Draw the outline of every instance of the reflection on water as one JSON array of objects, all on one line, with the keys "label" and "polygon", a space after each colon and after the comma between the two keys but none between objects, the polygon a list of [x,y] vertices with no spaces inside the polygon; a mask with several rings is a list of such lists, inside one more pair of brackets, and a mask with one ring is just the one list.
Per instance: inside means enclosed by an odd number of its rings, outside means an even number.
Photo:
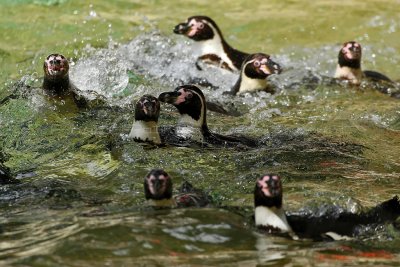
[{"label": "reflection on water", "polygon": [[[263,1],[256,10],[242,8],[240,0],[223,7],[229,16],[234,15],[238,22],[221,15],[215,15],[229,42],[247,51],[266,50],[285,68],[284,74],[268,78],[279,92],[273,95],[263,92],[234,97],[224,95],[236,81],[237,74],[215,68],[195,69],[191,52],[191,42],[170,32],[175,23],[196,12],[215,12],[194,3],[189,7],[173,1],[163,4],[99,1],[90,6],[72,1],[32,1],[20,1],[20,16],[13,21],[17,28],[26,23],[23,12],[40,16],[43,6],[36,3],[48,3],[58,20],[50,31],[48,17],[36,19],[37,31],[48,37],[39,41],[32,37],[32,29],[25,37],[34,47],[25,54],[25,47],[13,52],[3,45],[0,50],[2,67],[9,65],[5,73],[13,73],[13,80],[0,88],[0,98],[16,88],[21,96],[0,105],[0,148],[6,155],[5,163],[17,175],[20,183],[0,186],[0,263],[5,265],[42,266],[95,266],[99,265],[160,266],[258,266],[263,265],[286,266],[339,266],[396,265],[400,259],[398,251],[400,237],[398,225],[373,225],[360,229],[360,238],[351,241],[331,242],[294,241],[286,238],[256,233],[252,226],[252,194],[255,179],[266,171],[279,172],[283,178],[285,206],[291,212],[303,209],[317,213],[327,212],[331,209],[358,212],[399,194],[400,161],[400,124],[399,101],[377,91],[367,84],[360,90],[337,83],[330,78],[335,68],[339,43],[355,38],[363,44],[365,65],[398,78],[394,67],[400,62],[393,36],[398,32],[398,14],[391,12],[389,2],[379,3],[367,1],[365,5],[350,2],[347,8],[351,18],[343,16],[343,28],[335,12],[324,12],[324,23],[314,9],[324,9],[325,1],[303,9],[316,17],[312,21],[298,13],[300,3],[286,3],[288,9],[281,10],[281,4]],[[261,139],[261,147],[251,150],[171,147],[155,148],[125,140],[133,121],[132,102],[147,92],[156,96],[181,84],[201,80],[214,85],[203,89],[207,99],[242,113],[241,117],[230,117],[208,112],[208,124],[213,132],[244,134]],[[104,97],[108,104],[79,111],[68,103],[49,102],[40,90],[42,56],[55,48],[47,44],[54,38],[62,44],[55,46],[71,58],[71,79],[85,96],[92,97],[91,90]],[[143,178],[148,170],[155,167],[164,168],[173,177],[175,188],[185,179],[213,196],[213,208],[156,210],[144,205]],[[163,104],[160,120],[161,125],[173,125],[177,119],[176,110]],[[11,24],[0,19],[0,24],[8,41],[18,40]],[[21,58],[20,75],[15,74],[13,61]],[[377,14],[357,12],[357,8],[376,10]],[[156,15],[153,6],[171,9]],[[329,28],[329,34],[314,27],[315,23]],[[367,30],[373,36],[380,36],[381,43],[366,35]],[[341,13],[337,6],[329,1],[329,8]],[[113,39],[119,37],[126,41],[117,44]],[[266,26],[271,37],[264,38]],[[265,9],[271,18],[265,22]],[[37,47],[46,47],[45,51],[38,51]],[[296,24],[291,20],[306,20]],[[293,8],[299,16],[292,16]]]}]

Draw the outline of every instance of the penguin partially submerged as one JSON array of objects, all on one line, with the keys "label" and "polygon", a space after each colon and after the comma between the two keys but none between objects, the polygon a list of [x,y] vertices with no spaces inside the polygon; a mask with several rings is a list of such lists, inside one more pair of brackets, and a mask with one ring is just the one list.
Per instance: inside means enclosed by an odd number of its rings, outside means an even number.
[{"label": "penguin partially submerged", "polygon": [[132,127],[128,137],[133,139],[138,142],[149,142],[158,145],[162,143],[157,125],[160,112],[160,104],[159,100],[155,97],[151,95],[144,95],[136,102],[135,109],[135,120]]},{"label": "penguin partially submerged", "polygon": [[180,139],[192,141],[202,144],[210,144],[214,146],[231,147],[239,146],[252,147],[257,147],[258,143],[256,141],[246,137],[232,136],[226,136],[210,132],[207,124],[206,115],[206,101],[204,95],[200,89],[194,85],[184,85],[177,87],[173,92],[165,92],[159,95],[158,99],[162,102],[171,104],[177,108],[180,114],[180,117],[174,130],[174,136],[178,136]]},{"label": "penguin partially submerged", "polygon": [[338,63],[334,77],[338,79],[347,80],[354,85],[360,85],[363,78],[367,78],[374,81],[381,81],[392,82],[392,80],[386,76],[378,72],[374,71],[362,71],[361,64],[362,53],[362,49],[360,44],[354,41],[351,41],[344,43],[338,55]]},{"label": "penguin partially submerged", "polygon": [[71,93],[72,86],[69,79],[69,64],[67,59],[63,55],[59,54],[50,54],[45,60],[43,66],[44,73],[43,88],[49,95],[53,96],[57,96],[66,95]]},{"label": "penguin partially submerged", "polygon": [[265,174],[257,180],[256,185],[254,191],[254,205],[255,209],[254,214],[256,227],[258,227],[271,233],[294,233],[286,218],[285,212],[283,208],[282,197],[283,193],[281,179],[278,175],[274,174]]},{"label": "penguin partially submerged", "polygon": [[195,189],[189,182],[185,181],[182,185],[177,195],[173,196],[173,187],[172,178],[168,174],[168,173],[161,169],[152,169],[146,176],[144,180],[144,188],[145,196],[146,200],[150,201],[152,206],[161,207],[202,207],[206,206],[211,203],[211,198],[205,193],[199,189]]},{"label": "penguin partially submerged", "polygon": [[212,19],[206,16],[193,16],[188,18],[186,22],[178,24],[174,28],[173,32],[177,34],[181,34],[186,36],[196,42],[195,52],[199,54],[196,63],[197,68],[201,69],[199,62],[204,62],[210,64],[216,65],[219,67],[232,71],[239,71],[245,59],[249,54],[232,48],[225,40],[220,29]]},{"label": "penguin partially submerged", "polygon": [[268,85],[267,78],[268,77],[273,74],[278,74],[282,72],[280,65],[271,60],[269,55],[261,53],[257,53],[248,56],[242,65],[240,75],[236,83],[232,88],[230,92],[231,94],[235,95],[239,93],[250,92],[260,90],[264,90],[270,92],[275,91]]},{"label": "penguin partially submerged", "polygon": [[69,64],[67,58],[60,54],[50,54],[45,60],[43,65],[44,73],[44,77],[43,81],[42,88],[48,97],[52,99],[61,100],[66,102],[71,100],[75,103],[78,108],[88,108],[94,106],[105,105],[106,101],[95,92],[93,91],[86,91],[93,95],[94,99],[90,100],[81,95],[79,90],[72,83],[69,78]]},{"label": "penguin partially submerged", "polygon": [[400,216],[400,203],[397,196],[390,199],[365,212],[357,213],[353,213],[340,210],[336,212],[329,212],[322,214],[316,214],[308,212],[300,211],[285,213],[282,202],[283,193],[281,180],[279,176],[275,174],[265,174],[257,180],[254,192],[255,216],[255,222],[256,226],[270,233],[286,233],[290,235],[294,238],[310,238],[314,240],[331,239],[346,239],[352,237],[356,237],[360,228],[369,225],[374,225],[393,222]]}]

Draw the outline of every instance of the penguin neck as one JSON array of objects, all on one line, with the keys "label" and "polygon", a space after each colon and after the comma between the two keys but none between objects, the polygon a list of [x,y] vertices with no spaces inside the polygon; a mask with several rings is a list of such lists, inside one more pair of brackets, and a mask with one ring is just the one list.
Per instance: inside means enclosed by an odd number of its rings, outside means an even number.
[{"label": "penguin neck", "polygon": [[203,111],[202,114],[198,121],[196,120],[189,115],[187,114],[182,114],[179,119],[177,124],[176,131],[177,135],[185,139],[190,139],[195,141],[202,142],[204,141],[204,134],[208,134],[208,129],[207,124],[203,121],[204,115]]},{"label": "penguin neck", "polygon": [[239,86],[237,90],[238,93],[250,92],[260,90],[265,90],[267,87],[267,82],[266,78],[263,79],[251,78],[246,75],[242,69],[242,72],[240,78]]},{"label": "penguin neck", "polygon": [[275,229],[279,229],[282,232],[292,232],[292,230],[288,222],[287,221],[285,213],[283,208],[270,207],[262,206],[257,206],[255,209],[255,222],[256,226],[258,226],[271,227]]},{"label": "penguin neck", "polygon": [[161,144],[161,141],[160,136],[158,130],[158,126],[156,121],[150,121],[136,120],[133,124],[129,136],[129,138],[133,138],[135,140],[147,142],[151,142],[155,144]]},{"label": "penguin neck", "polygon": [[166,199],[158,200],[150,199],[148,200],[148,204],[149,206],[160,207],[176,207],[177,205],[176,200],[175,202],[174,198],[168,198],[170,199]]},{"label": "penguin neck", "polygon": [[333,77],[340,79],[348,80],[351,84],[359,85],[364,75],[360,67],[356,68],[351,67],[347,66],[342,66],[339,64],[338,64],[336,69],[335,76]]},{"label": "penguin neck", "polygon": [[64,94],[69,91],[70,87],[69,75],[68,74],[61,77],[53,77],[46,75],[44,76],[43,85],[43,89],[49,92],[54,95],[60,95]]},{"label": "penguin neck", "polygon": [[231,69],[237,71],[240,69],[234,64],[233,60],[234,56],[232,55],[236,50],[231,47],[224,39],[217,29],[211,25],[209,26],[213,28],[214,35],[212,39],[205,40],[201,41],[196,41],[195,44],[194,51],[199,51],[196,57],[200,57],[208,55],[214,55],[218,56],[221,60],[223,62]]}]

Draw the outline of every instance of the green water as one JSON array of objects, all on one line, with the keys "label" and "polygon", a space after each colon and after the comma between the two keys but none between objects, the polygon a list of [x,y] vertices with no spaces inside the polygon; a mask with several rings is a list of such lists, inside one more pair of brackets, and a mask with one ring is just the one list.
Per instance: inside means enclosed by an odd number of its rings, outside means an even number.
[{"label": "green water", "polygon": [[[223,133],[238,132],[265,139],[267,145],[255,150],[181,148],[171,147],[153,149],[133,142],[127,142],[117,149],[112,146],[113,136],[129,132],[134,114],[126,107],[121,110],[106,108],[78,111],[70,105],[42,102],[40,90],[30,99],[13,99],[0,107],[0,146],[7,157],[6,165],[16,174],[27,173],[32,175],[18,177],[21,184],[1,186],[0,261],[2,265],[33,266],[185,266],[233,266],[255,266],[259,264],[278,266],[335,266],[396,265],[400,259],[398,251],[400,239],[398,230],[390,225],[380,228],[375,236],[351,242],[327,242],[293,241],[278,237],[257,235],[249,223],[255,179],[267,170],[280,173],[284,180],[286,208],[292,210],[324,201],[346,205],[351,198],[365,207],[371,207],[399,193],[400,158],[400,104],[398,100],[368,88],[361,90],[339,86],[320,86],[314,90],[304,89],[283,91],[271,100],[261,99],[264,105],[240,117],[222,117],[218,114],[208,114],[210,129]],[[184,42],[183,38],[172,36],[172,26],[192,15],[205,14],[215,19],[231,45],[245,51],[260,51],[288,58],[288,63],[305,62],[311,69],[325,71],[336,67],[335,58],[341,43],[355,39],[364,46],[363,67],[380,71],[395,80],[399,80],[399,5],[393,1],[260,1],[201,1],[123,1],[22,0],[0,2],[0,97],[9,94],[9,89],[25,75],[32,76],[31,85],[39,87],[43,60],[49,53],[60,52],[76,63],[83,57],[90,57],[96,49],[107,48],[109,52],[152,29],[179,42]],[[145,174],[153,167],[163,167],[173,178],[177,186],[185,179],[213,195],[215,208],[157,211],[144,207],[142,182]],[[159,79],[131,75],[124,97],[135,93],[138,83],[154,94],[166,90]],[[164,105],[160,120],[164,124],[173,124],[177,116],[172,108]],[[327,47],[334,50],[332,61],[325,55],[319,62],[314,59]],[[240,215],[218,206],[234,206],[245,207]],[[246,104],[244,109],[249,110],[253,105]],[[239,106],[243,99],[234,102]]]}]

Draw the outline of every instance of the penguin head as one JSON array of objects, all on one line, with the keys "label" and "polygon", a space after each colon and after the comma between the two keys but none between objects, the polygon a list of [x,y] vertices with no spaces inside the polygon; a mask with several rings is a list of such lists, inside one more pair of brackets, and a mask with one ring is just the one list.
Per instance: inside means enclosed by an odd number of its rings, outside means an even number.
[{"label": "penguin head", "polygon": [[215,22],[210,18],[206,16],[193,16],[188,18],[186,22],[178,24],[174,27],[173,32],[177,34],[181,34],[187,36],[187,37],[196,41],[203,41],[213,39],[216,34],[222,36],[221,32]]},{"label": "penguin head", "polygon": [[362,54],[362,49],[360,44],[354,41],[350,41],[343,44],[338,56],[339,65],[342,66],[346,66],[356,68],[360,67],[360,63]]},{"label": "penguin head", "polygon": [[274,174],[266,174],[257,179],[254,194],[254,199],[255,207],[260,206],[273,207],[280,208],[282,205],[282,193],[283,195],[281,179],[278,175]]},{"label": "penguin head", "polygon": [[269,55],[261,53],[256,53],[258,54],[253,54],[248,57],[243,64],[242,68],[245,74],[249,77],[255,79],[263,79],[267,77],[272,74],[277,74],[281,73],[282,70],[279,64],[278,64],[272,60],[271,60]]},{"label": "penguin head", "polygon": [[55,77],[53,78],[59,77],[63,77],[68,75],[69,67],[68,61],[63,55],[59,54],[51,54],[45,59],[44,63],[44,67],[43,65],[45,76],[50,77]]},{"label": "penguin head", "polygon": [[183,85],[176,88],[171,92],[165,92],[159,95],[158,99],[162,102],[168,103],[174,105],[178,110],[181,115],[186,115],[190,116],[193,120],[197,121],[201,121],[205,125],[206,104],[204,95],[198,87],[194,85]]},{"label": "penguin head", "polygon": [[158,120],[160,112],[160,104],[159,100],[155,97],[151,95],[143,95],[137,102],[135,106],[135,120],[149,121],[153,121],[158,122]]},{"label": "penguin head", "polygon": [[172,199],[172,181],[168,174],[164,170],[160,169],[152,169],[146,176],[144,182],[145,199],[151,199],[155,200]]}]

